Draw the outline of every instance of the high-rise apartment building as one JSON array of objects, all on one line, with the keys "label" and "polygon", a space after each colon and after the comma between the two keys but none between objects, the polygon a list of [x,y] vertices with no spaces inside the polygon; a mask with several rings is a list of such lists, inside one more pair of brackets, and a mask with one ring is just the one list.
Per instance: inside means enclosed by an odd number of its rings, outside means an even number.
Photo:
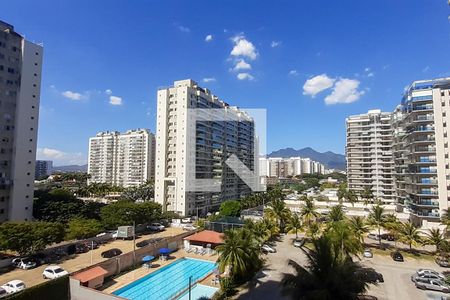
[{"label": "high-rise apartment building", "polygon": [[0,222],[10,220],[31,220],[33,208],[34,179],[35,167],[38,124],[43,47],[28,41],[14,30],[13,26],[0,21],[0,133]]},{"label": "high-rise apartment building", "polygon": [[395,199],[394,178],[394,167],[392,147],[393,147],[393,131],[391,121],[392,113],[382,112],[379,110],[368,110],[369,113],[351,116],[346,119],[346,148],[348,188],[359,194],[366,189],[371,189],[374,199],[379,200],[384,203],[393,203]]},{"label": "high-rise apartment building", "polygon": [[271,177],[275,177],[282,178],[291,177],[304,174],[325,174],[325,166],[318,162],[312,160],[308,158],[295,157],[285,158],[271,158],[273,157],[265,159],[267,174],[267,176]]},{"label": "high-rise apartment building", "polygon": [[88,182],[105,183],[125,187],[136,186],[144,183],[154,177],[155,147],[155,137],[148,129],[137,129],[135,130],[130,130],[125,133],[113,132],[100,132],[95,137],[91,137],[89,141],[89,149],[88,172],[91,176]]},{"label": "high-rise apartment building", "polygon": [[[207,89],[202,88],[191,79],[174,82],[172,87],[158,90],[157,115],[155,191],[155,200],[163,206],[163,210],[172,211],[185,215],[205,214],[209,211],[216,210],[224,200],[237,199],[250,193],[250,189],[232,169],[226,165],[225,161],[233,154],[251,171],[255,172],[255,131],[253,119],[245,112],[224,102],[214,95]],[[196,121],[191,119],[191,109],[219,109],[234,120],[220,121]],[[214,179],[220,182],[220,191],[197,190],[193,191],[190,183],[195,179]]]},{"label": "high-rise apartment building", "polygon": [[450,184],[450,151],[449,147],[450,105],[450,78],[438,78],[440,79],[416,81],[411,84],[404,94],[401,104],[397,107],[393,119],[396,143],[395,147],[397,204],[411,213],[411,220],[417,224],[426,226],[428,222],[438,222],[444,210],[449,208]]},{"label": "high-rise apartment building", "polygon": [[52,161],[41,160],[37,160],[36,162],[35,169],[35,179],[38,180],[39,180],[46,177],[47,176],[51,175],[52,171],[53,163]]}]

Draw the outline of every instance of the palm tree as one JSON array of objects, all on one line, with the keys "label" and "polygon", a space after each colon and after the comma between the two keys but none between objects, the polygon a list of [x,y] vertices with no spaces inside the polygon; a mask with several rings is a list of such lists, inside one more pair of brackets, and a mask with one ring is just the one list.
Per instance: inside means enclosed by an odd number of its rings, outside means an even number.
[{"label": "palm tree", "polygon": [[419,232],[416,226],[410,222],[406,223],[402,223],[399,228],[399,241],[405,244],[409,244],[409,249],[411,252],[413,244],[414,245],[416,245],[421,242],[422,238],[420,237]]},{"label": "palm tree", "polygon": [[289,265],[294,268],[296,274],[284,274],[282,284],[283,294],[289,295],[294,299],[303,299],[310,300],[324,299],[347,300],[358,299],[358,296],[366,291],[368,284],[362,277],[358,275],[361,267],[355,263],[350,259],[344,259],[335,253],[334,248],[328,237],[323,237],[313,241],[314,249],[310,250],[303,250],[307,256],[308,264],[304,267],[291,260],[289,261]]},{"label": "palm tree", "polygon": [[424,241],[424,244],[429,245],[434,245],[436,248],[436,252],[438,252],[445,241],[444,233],[439,230],[441,229],[437,228],[433,228],[429,230],[429,231],[426,235],[426,237]]},{"label": "palm tree", "polygon": [[342,183],[341,185],[340,183],[338,190],[337,195],[339,203],[342,203],[343,199],[346,198],[347,192],[347,185],[346,183]]},{"label": "palm tree", "polygon": [[340,204],[332,207],[329,213],[328,217],[330,222],[334,222],[343,221],[345,217],[345,214],[343,210],[343,206]]},{"label": "palm tree", "polygon": [[399,232],[399,229],[401,225],[401,223],[396,216],[392,213],[390,214],[386,214],[384,217],[384,228],[388,230],[390,235],[394,236],[395,238],[395,247],[397,247],[397,240]]},{"label": "palm tree", "polygon": [[317,222],[313,222],[308,224],[306,230],[306,236],[311,237],[309,238],[315,239],[319,236],[321,232],[321,228]]},{"label": "palm tree", "polygon": [[359,216],[352,216],[349,220],[349,224],[356,237],[360,240],[363,245],[364,242],[364,236],[369,230],[363,217]]},{"label": "palm tree", "polygon": [[292,214],[287,223],[287,225],[286,230],[289,232],[294,232],[296,236],[296,240],[298,237],[298,232],[301,228],[302,227],[302,223],[300,218],[298,214],[294,213],[295,214]]},{"label": "palm tree", "polygon": [[368,224],[377,228],[378,230],[378,236],[380,250],[381,248],[381,228],[385,226],[385,221],[384,208],[378,204],[375,206],[373,206],[371,211],[368,217]]},{"label": "palm tree", "polygon": [[446,232],[450,231],[449,230],[450,224],[450,213],[448,209],[444,209],[444,212],[441,217],[441,223],[444,225],[446,225]]},{"label": "palm tree", "polygon": [[367,187],[369,186],[365,187],[361,195],[362,200],[363,198],[364,204],[366,207],[370,201],[371,202],[372,201],[374,197],[371,187]]},{"label": "palm tree", "polygon": [[336,247],[334,251],[343,257],[350,257],[350,255],[355,255],[363,250],[361,241],[359,237],[355,234],[351,228],[348,223],[341,221],[335,221],[337,222],[332,222],[327,232],[327,235],[332,243]]},{"label": "palm tree", "polygon": [[354,208],[354,204],[358,202],[358,197],[356,193],[352,190],[349,190],[346,194],[346,200],[351,203]]},{"label": "palm tree", "polygon": [[302,206],[300,211],[300,215],[305,223],[309,224],[316,219],[320,215],[317,211],[316,207],[312,198],[307,198],[306,196],[304,200],[304,205]]},{"label": "palm tree", "polygon": [[283,231],[284,225],[290,214],[290,210],[286,207],[286,205],[284,201],[280,199],[275,199],[270,202],[266,211],[267,216],[277,221],[280,231]]}]

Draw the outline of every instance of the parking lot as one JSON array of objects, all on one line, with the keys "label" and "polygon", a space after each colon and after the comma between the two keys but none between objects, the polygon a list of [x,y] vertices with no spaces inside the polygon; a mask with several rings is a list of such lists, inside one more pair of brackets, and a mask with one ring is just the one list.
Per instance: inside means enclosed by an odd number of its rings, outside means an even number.
[{"label": "parking lot", "polygon": [[[390,256],[376,254],[370,259],[362,258],[361,263],[365,266],[373,268],[378,272],[382,274],[384,278],[384,282],[377,285],[369,285],[368,295],[374,296],[381,300],[412,299],[416,300],[428,299],[426,300],[436,299],[440,300],[444,293],[417,289],[414,284],[410,279],[411,275],[421,268],[429,268],[441,272],[447,270],[440,267],[432,261],[405,257],[405,262],[394,262]],[[264,256],[267,262],[266,266],[247,287],[240,292],[236,299],[252,300],[269,299],[290,299],[281,295],[280,282],[283,276],[283,273],[292,272],[291,268],[287,266],[288,259],[292,259],[302,265],[306,265],[306,257],[302,251],[292,246],[293,235],[284,235],[281,239],[275,246],[277,253],[271,253]]]},{"label": "parking lot", "polygon": [[[101,253],[112,248],[118,248],[124,253],[129,252],[133,250],[133,240],[115,240],[113,241],[102,245],[97,249],[84,253],[69,256],[61,262],[55,263],[70,273],[81,269],[107,259],[101,257]],[[6,273],[0,274],[0,285],[1,285],[11,280],[18,279],[24,281],[27,287],[29,287],[41,283],[45,281],[42,276],[42,272],[48,265],[45,264],[33,269],[28,270],[16,269]],[[177,235],[183,232],[183,228],[175,228],[169,227],[165,231],[157,233],[143,235],[136,239],[136,242],[154,238],[168,237]]]}]

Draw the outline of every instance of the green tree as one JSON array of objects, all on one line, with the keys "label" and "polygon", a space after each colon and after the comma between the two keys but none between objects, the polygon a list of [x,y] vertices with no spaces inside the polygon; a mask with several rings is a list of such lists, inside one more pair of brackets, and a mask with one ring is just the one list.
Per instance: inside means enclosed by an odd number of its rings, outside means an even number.
[{"label": "green tree", "polygon": [[65,231],[63,225],[58,223],[42,222],[8,222],[0,224],[0,249],[5,250],[15,251],[21,255],[28,255],[44,249],[49,245],[59,242],[63,240]]},{"label": "green tree", "polygon": [[378,229],[378,234],[379,246],[381,250],[381,228],[383,228],[385,224],[386,220],[384,213],[384,208],[378,204],[375,206],[373,206],[371,212],[369,213],[368,220],[368,224]]},{"label": "green tree", "polygon": [[320,216],[314,203],[314,200],[305,196],[304,200],[304,204],[302,206],[300,211],[300,215],[305,223],[309,224],[313,221]]},{"label": "green tree", "polygon": [[450,231],[449,230],[450,224],[450,214],[449,210],[445,209],[444,208],[444,212],[441,217],[441,223],[446,226],[446,232]]},{"label": "green tree", "polygon": [[367,290],[368,284],[359,274],[360,266],[355,263],[350,259],[343,259],[334,251],[334,247],[331,241],[326,236],[313,241],[314,249],[310,250],[303,250],[307,256],[308,263],[305,268],[294,261],[290,260],[289,265],[294,268],[295,274],[285,274],[282,283],[283,294],[290,295],[292,299],[319,300],[326,300],[330,299],[341,300],[347,300],[356,299]]},{"label": "green tree", "polygon": [[416,226],[410,222],[406,223],[402,223],[399,229],[399,241],[405,244],[409,245],[409,250],[411,251],[412,250],[412,246],[415,245],[419,244],[422,240],[422,239],[419,234],[419,232]]},{"label": "green tree", "polygon": [[365,234],[369,231],[368,227],[365,222],[363,217],[359,216],[352,216],[348,221],[349,225],[356,237],[360,240],[363,245],[364,241],[364,238]]},{"label": "green tree", "polygon": [[345,183],[341,183],[338,188],[337,195],[339,203],[342,203],[343,199],[345,199],[347,194],[347,184]]},{"label": "green tree", "polygon": [[426,237],[424,241],[424,244],[429,245],[434,245],[436,248],[436,252],[440,251],[442,248],[444,242],[445,244],[445,240],[444,233],[438,228],[433,228],[428,230],[430,231],[427,234],[426,232]]},{"label": "green tree", "polygon": [[366,186],[361,194],[361,198],[363,199],[365,207],[366,206],[367,206],[369,202],[373,201],[374,197],[371,187]]},{"label": "green tree", "polygon": [[340,204],[338,205],[332,206],[328,216],[329,221],[332,222],[336,222],[343,221],[345,218],[345,214],[343,210],[343,206]]},{"label": "green tree", "polygon": [[358,202],[358,197],[355,191],[351,190],[349,190],[348,192],[347,190],[346,196],[347,197],[345,197],[348,202],[354,207],[354,204]]},{"label": "green tree", "polygon": [[278,225],[280,229],[280,231],[283,231],[284,227],[284,225],[289,217],[290,216],[290,212],[286,205],[284,201],[280,199],[276,199],[272,201],[268,204],[268,208],[266,210],[266,215],[270,218],[276,220]]},{"label": "green tree", "polygon": [[149,201],[154,198],[154,186],[152,182],[146,182],[146,183],[138,186],[130,187],[124,189],[121,196],[123,200],[138,201]]},{"label": "green tree", "polygon": [[311,237],[309,238],[316,239],[321,233],[321,228],[319,224],[320,223],[314,222],[312,223],[307,224],[306,231],[306,236]]},{"label": "green tree", "polygon": [[33,206],[33,215],[36,219],[44,221],[66,223],[71,219],[77,217],[82,217],[84,202],[76,198],[69,190],[63,189],[56,189],[49,191],[36,191]]},{"label": "green tree", "polygon": [[302,223],[301,219],[298,214],[294,213],[293,213],[288,220],[286,228],[287,232],[290,232],[295,233],[296,237],[296,240],[298,237],[298,232],[302,227]]},{"label": "green tree", "polygon": [[100,221],[93,219],[85,219],[77,218],[71,220],[67,225],[66,238],[67,240],[78,239],[83,239],[93,237],[104,229]]},{"label": "green tree", "polygon": [[109,229],[117,228],[119,226],[127,225],[131,225],[133,221],[137,224],[141,224],[150,223],[161,219],[161,206],[157,203],[153,202],[135,203],[136,202],[122,200],[102,207],[101,212],[101,219],[104,226]]},{"label": "green tree", "polygon": [[221,216],[228,216],[235,217],[239,217],[241,212],[241,202],[236,200],[228,200],[221,203],[219,211]]},{"label": "green tree", "polygon": [[349,225],[349,224],[343,221],[336,221],[332,222],[326,233],[327,236],[331,242],[335,247],[335,253],[336,253],[342,256],[342,258],[346,257],[350,257],[350,255],[355,255],[362,251],[362,244],[360,239],[355,233]]}]

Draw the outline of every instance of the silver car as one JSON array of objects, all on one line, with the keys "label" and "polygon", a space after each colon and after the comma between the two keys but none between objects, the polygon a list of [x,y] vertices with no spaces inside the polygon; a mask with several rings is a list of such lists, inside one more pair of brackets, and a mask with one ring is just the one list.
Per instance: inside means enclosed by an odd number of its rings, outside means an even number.
[{"label": "silver car", "polygon": [[445,277],[439,273],[433,270],[427,269],[419,269],[416,273],[411,276],[411,280],[414,282],[419,278],[434,280],[438,280],[443,281],[445,280]]},{"label": "silver car", "polygon": [[418,278],[415,282],[415,286],[420,289],[431,290],[438,291],[446,293],[450,293],[450,287],[446,284],[439,280],[435,280],[423,278]]}]

